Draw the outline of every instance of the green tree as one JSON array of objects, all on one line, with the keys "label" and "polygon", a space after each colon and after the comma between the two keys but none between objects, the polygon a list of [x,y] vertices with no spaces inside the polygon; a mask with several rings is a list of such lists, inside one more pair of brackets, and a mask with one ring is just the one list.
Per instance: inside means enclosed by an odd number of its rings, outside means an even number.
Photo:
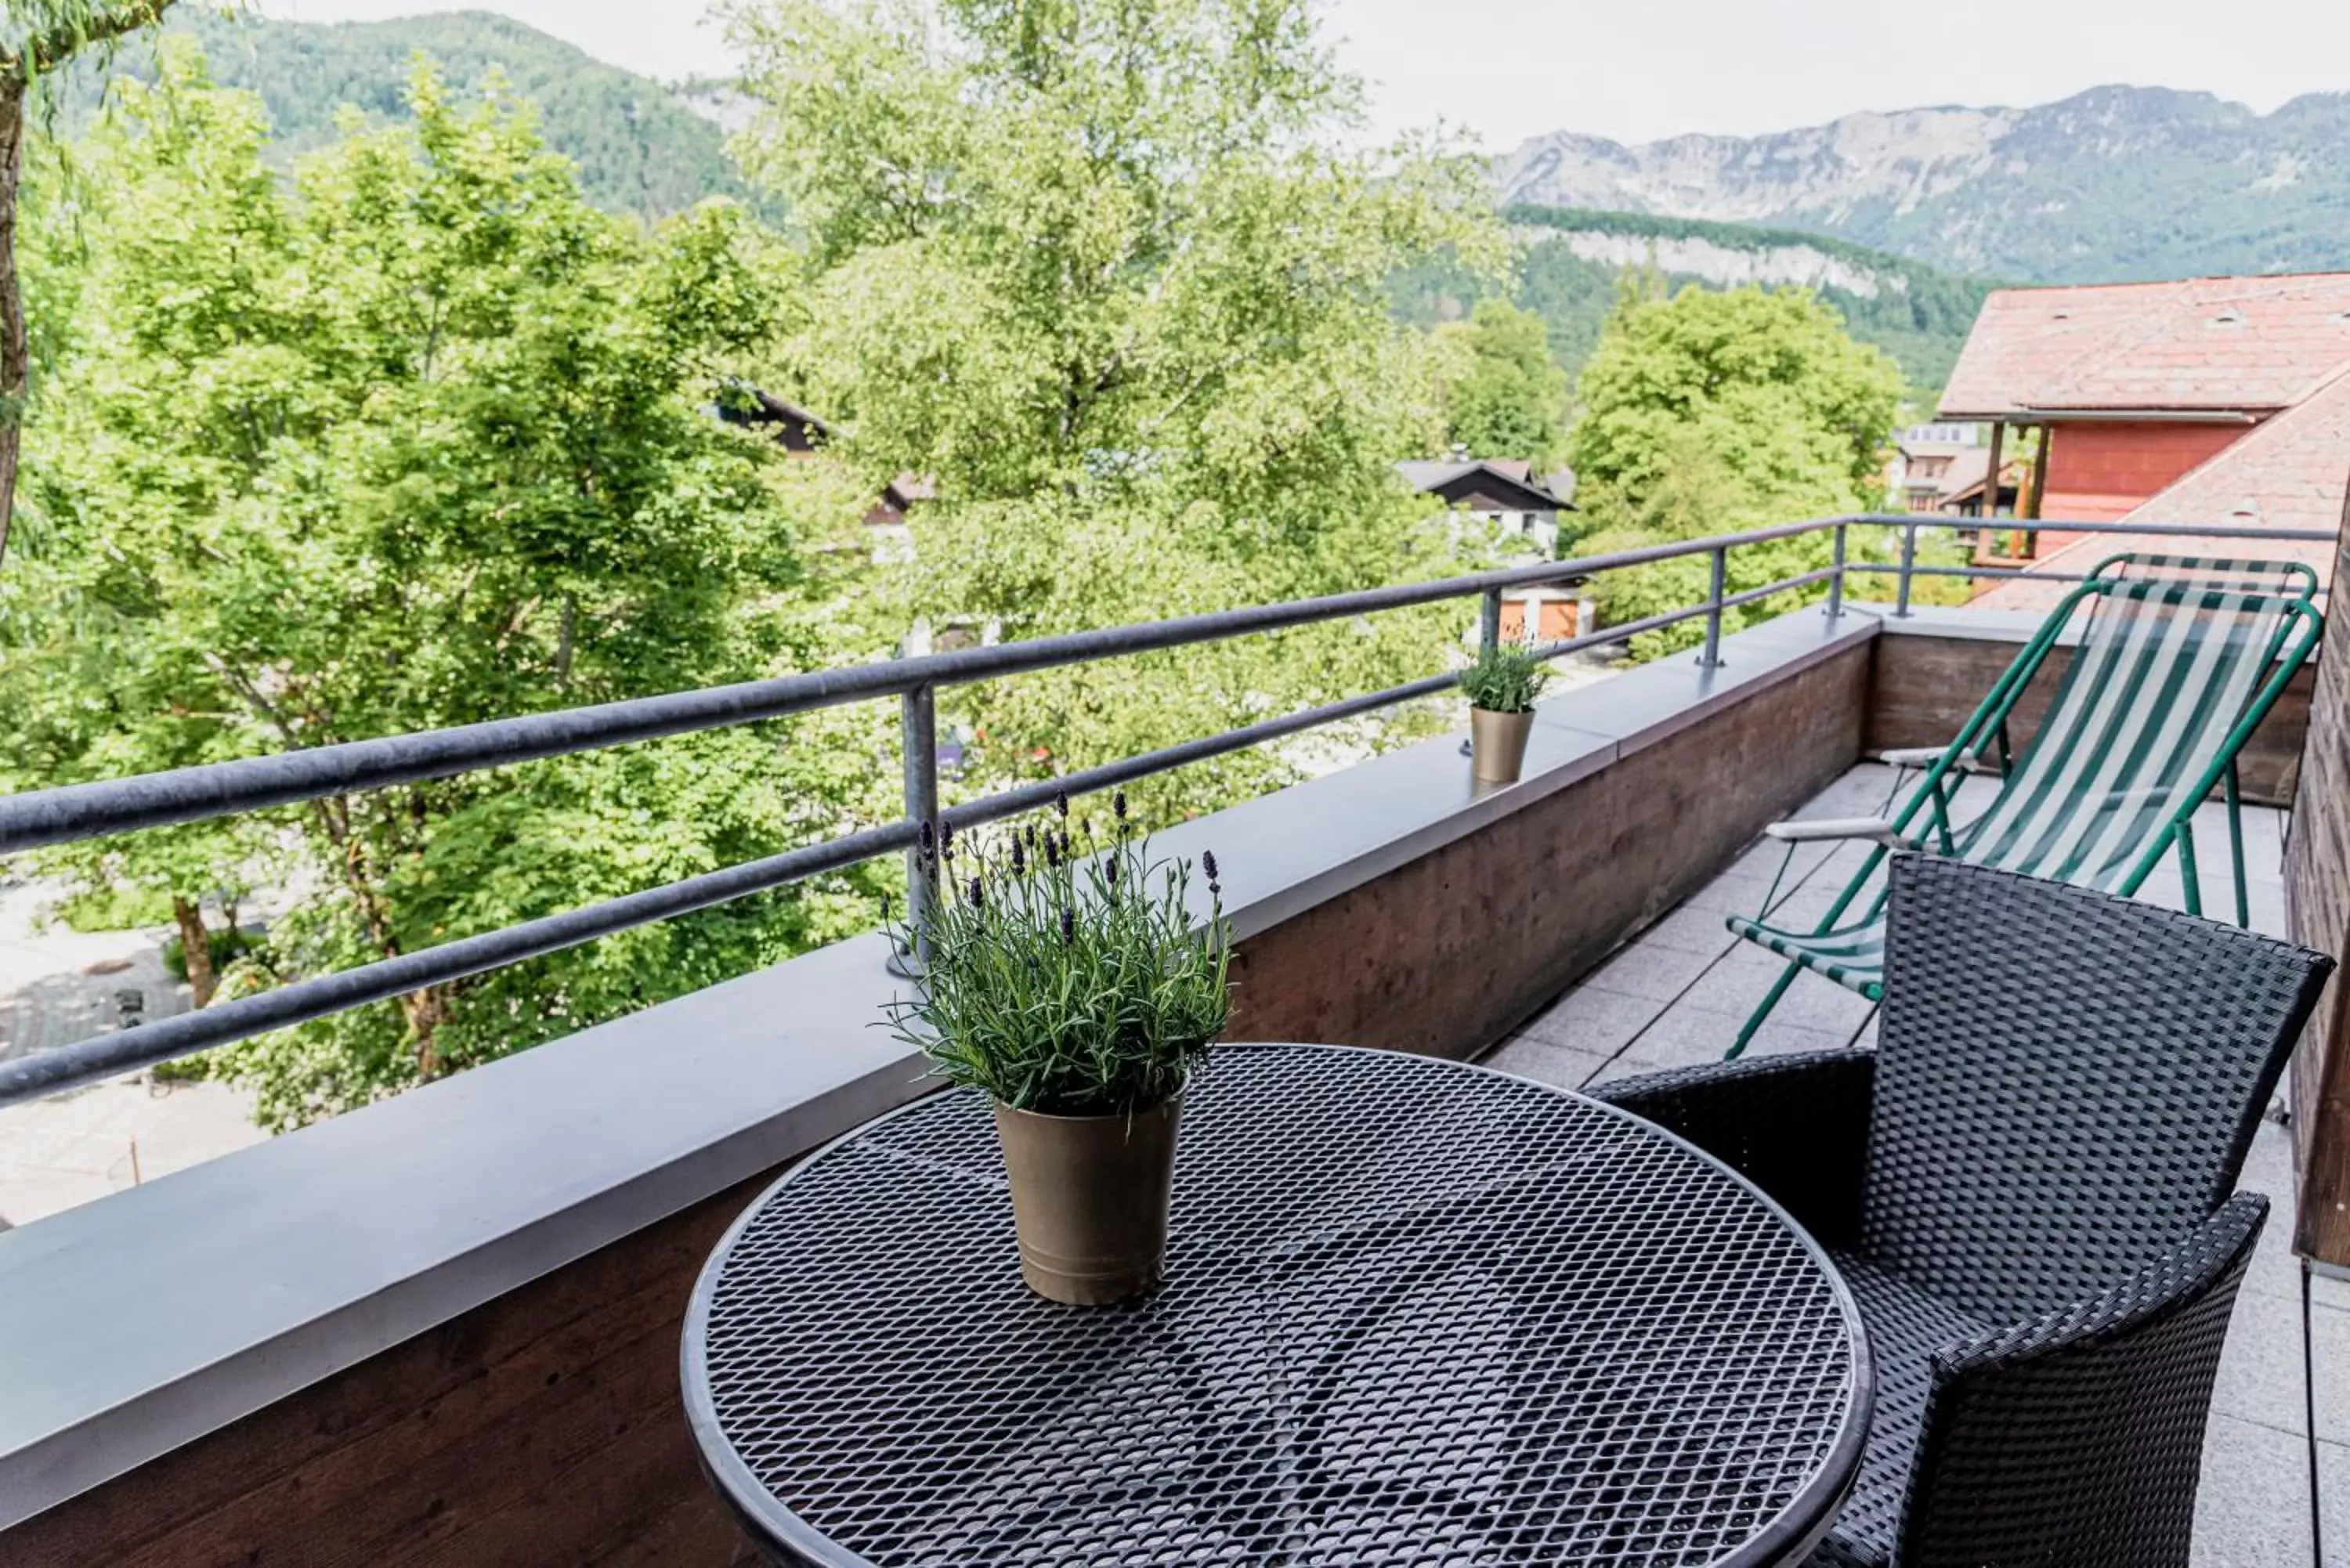
[{"label": "green tree", "polygon": [[[20,741],[10,783],[54,783],[381,735],[762,675],[812,663],[822,635],[802,613],[810,514],[773,444],[708,416],[716,380],[780,311],[771,254],[738,208],[701,206],[649,235],[593,210],[494,78],[478,101],[461,106],[427,70],[411,84],[412,127],[352,133],[303,162],[290,189],[265,167],[258,101],[209,87],[193,48],[173,41],[155,87],[124,86],[120,113],[87,140],[83,210],[56,218],[88,236],[76,330],[32,425],[27,479],[45,526],[0,594],[0,719]],[[228,826],[139,836],[65,869],[165,885],[183,903],[250,885],[258,857],[295,899],[224,990],[348,967],[772,852],[888,805],[868,782],[879,739],[829,718],[827,743],[783,746],[789,726],[736,731],[338,798]],[[224,1068],[256,1082],[272,1125],[306,1120],[733,974],[858,924],[870,905],[838,881],[733,904],[231,1048]]]},{"label": "green tree", "polygon": [[24,418],[30,384],[30,349],[17,258],[18,205],[28,134],[28,115],[45,84],[76,58],[92,51],[105,57],[120,37],[158,22],[174,0],[12,0],[0,10],[0,563],[4,563],[14,514]]},{"label": "green tree", "polygon": [[[1852,341],[1834,310],[1802,291],[1768,291],[1751,286],[1723,293],[1688,286],[1666,298],[1648,288],[1627,288],[1577,385],[1582,412],[1567,441],[1582,505],[1594,529],[1580,548],[1598,550],[1731,532],[1874,506],[1883,497],[1882,456],[1904,389],[1898,370],[1881,350]],[[1607,576],[1600,587],[1608,618],[1623,622],[1689,605],[1705,595],[1708,563],[1693,557]],[[1730,556],[1729,588],[1741,591],[1827,565],[1831,544],[1825,534],[1742,547]],[[1732,628],[1786,612],[1802,596],[1773,595],[1724,618]],[[1636,640],[1635,652],[1645,657],[1696,639],[1694,622]]]},{"label": "green tree", "polygon": [[1447,441],[1476,457],[1528,458],[1543,470],[1557,457],[1565,435],[1568,379],[1550,353],[1544,323],[1539,316],[1498,298],[1480,300],[1467,321],[1439,326],[1434,335],[1450,359],[1445,393]]},{"label": "green tree", "polygon": [[[736,148],[752,176],[782,195],[804,232],[811,276],[805,321],[786,347],[795,392],[846,423],[845,452],[877,482],[904,469],[933,477],[938,497],[913,513],[914,561],[870,587],[901,625],[965,620],[1025,637],[1358,587],[1441,571],[1456,556],[1391,470],[1440,441],[1441,411],[1422,342],[1391,318],[1385,283],[1399,266],[1451,243],[1492,266],[1503,244],[1472,164],[1419,147],[1371,157],[1338,150],[1354,123],[1358,89],[1317,45],[1305,0],[961,0],[837,6],[806,0],[740,0],[730,15],[756,114]],[[957,691],[953,714],[976,733],[969,787],[1127,753],[1429,671],[1459,616],[1403,615]],[[1162,811],[1193,810],[1295,777],[1299,752],[1280,747],[1207,764],[1156,790]],[[1359,729],[1364,744],[1405,732],[1390,721]]]}]

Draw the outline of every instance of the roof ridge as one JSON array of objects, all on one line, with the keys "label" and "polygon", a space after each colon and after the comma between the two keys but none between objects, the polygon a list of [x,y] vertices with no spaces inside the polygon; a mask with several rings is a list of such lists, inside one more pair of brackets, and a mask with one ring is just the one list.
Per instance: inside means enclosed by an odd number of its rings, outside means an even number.
[{"label": "roof ridge", "polygon": [[2350,278],[2350,267],[2298,273],[2242,275],[2198,275],[2188,278],[2137,280],[2091,283],[2036,284],[2003,286],[1990,291],[1995,295],[2026,296],[2064,293],[2095,293],[2174,288],[2206,283],[2246,284],[2280,283],[2314,283],[2319,280]]}]

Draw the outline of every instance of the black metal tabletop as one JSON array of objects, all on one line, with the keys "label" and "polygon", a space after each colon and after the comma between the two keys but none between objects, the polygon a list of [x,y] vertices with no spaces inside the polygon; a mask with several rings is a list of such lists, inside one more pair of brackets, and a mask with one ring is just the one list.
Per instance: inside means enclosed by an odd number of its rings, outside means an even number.
[{"label": "black metal tabletop", "polygon": [[921,1099],[833,1143],[775,1183],[735,1224],[707,1264],[691,1304],[682,1352],[685,1401],[706,1469],[744,1524],[779,1562],[866,1568],[1542,1563],[1679,1568],[1798,1563],[1850,1489],[1866,1428],[1871,1380],[1858,1314],[1825,1256],[1776,1206],[1727,1168],[1643,1121],[1563,1090],[1479,1068],[1398,1054],[1316,1046],[1222,1046],[1189,1090],[1179,1150],[1168,1283],[1145,1303],[1076,1310],[1036,1298],[1021,1282],[1001,1158],[984,1098],[957,1090]]}]

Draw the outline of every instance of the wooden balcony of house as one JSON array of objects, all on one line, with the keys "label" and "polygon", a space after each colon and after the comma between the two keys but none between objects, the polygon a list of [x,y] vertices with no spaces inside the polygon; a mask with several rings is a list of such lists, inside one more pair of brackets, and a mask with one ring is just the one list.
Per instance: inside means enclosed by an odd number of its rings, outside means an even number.
[{"label": "wooden balcony of house", "polygon": [[2037,531],[2016,527],[2002,527],[1994,518],[1972,532],[1970,564],[1980,566],[2014,568],[2028,566],[2041,557]]},{"label": "wooden balcony of house", "polygon": [[[0,1235],[0,1562],[64,1568],[251,1563],[716,1564],[754,1559],[701,1470],[680,1397],[680,1343],[693,1281],[730,1221],[786,1166],[873,1116],[926,1092],[920,1061],[871,1023],[899,987],[879,934],[840,943]],[[1896,784],[1878,753],[1947,741],[2030,638],[2038,618],[1958,607],[1895,612],[1857,594],[1721,637],[1711,665],[1685,653],[1625,670],[1542,703],[1519,784],[1475,784],[1455,734],[1419,743],[1179,826],[1159,840],[1168,853],[1216,852],[1237,948],[1233,1039],[1339,1043],[1467,1060],[1573,1088],[1719,1057],[1780,965],[1725,929],[1728,914],[1817,912],[1861,849],[1762,841],[1775,820],[1873,813]],[[2313,1116],[2292,1128],[2263,1120],[2244,1179],[2277,1204],[2239,1305],[2209,1425],[2197,1511],[2199,1565],[2314,1565],[2320,1528],[2335,1557],[2350,1554],[2350,1282],[2319,1277],[2305,1314],[2294,1247],[2350,1262],[2350,1235],[2295,1176],[2350,1168],[2350,1127]],[[2350,691],[2333,665],[2297,676],[2242,753],[2251,924],[2322,942],[2350,859]],[[1805,974],[1755,1040],[1762,1055],[1868,1043],[1875,1007],[1854,992]],[[2341,1088],[2349,1048],[2329,1030],[2299,1060],[2303,1083]],[[2051,668],[2015,710],[2020,739],[2040,720],[2058,678]],[[2304,1478],[2314,1451],[2324,1487],[2322,1521]],[[2177,879],[2150,882],[2141,897],[2178,901]],[[2286,826],[2311,852],[2283,857]],[[2200,852],[2227,853],[2216,825]]]}]

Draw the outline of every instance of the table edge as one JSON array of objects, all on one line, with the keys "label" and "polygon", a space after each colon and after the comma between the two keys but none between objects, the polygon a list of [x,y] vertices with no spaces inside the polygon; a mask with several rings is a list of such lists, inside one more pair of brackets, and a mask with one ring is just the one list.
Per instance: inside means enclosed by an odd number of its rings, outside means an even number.
[{"label": "table edge", "polygon": [[[1874,1411],[1876,1368],[1857,1301],[1825,1248],[1770,1194],[1716,1156],[1652,1121],[1587,1094],[1478,1063],[1363,1046],[1303,1042],[1219,1043],[1214,1051],[1266,1049],[1348,1052],[1408,1059],[1443,1068],[1508,1078],[1586,1103],[1639,1127],[1643,1131],[1679,1147],[1742,1187],[1800,1241],[1825,1277],[1847,1326],[1852,1350],[1852,1392],[1842,1424],[1825,1461],[1778,1515],[1710,1568],[1790,1568],[1825,1535],[1854,1490]],[[781,1548],[814,1568],[879,1568],[873,1563],[820,1532],[782,1501],[743,1463],[721,1428],[709,1386],[706,1349],[709,1310],[722,1266],[740,1237],[772,1199],[801,1172],[882,1124],[926,1105],[947,1086],[872,1117],[827,1141],[781,1174],[745,1206],[712,1248],[696,1279],[682,1327],[680,1358],[681,1400],[702,1467],[727,1506],[763,1543]]]}]

